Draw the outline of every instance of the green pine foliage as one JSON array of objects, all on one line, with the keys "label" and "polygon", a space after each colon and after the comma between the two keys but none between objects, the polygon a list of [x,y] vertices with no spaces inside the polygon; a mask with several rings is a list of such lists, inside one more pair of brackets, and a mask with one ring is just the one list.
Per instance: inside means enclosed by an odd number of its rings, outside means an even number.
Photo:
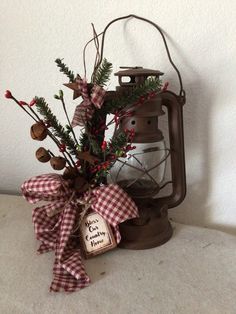
[{"label": "green pine foliage", "polygon": [[53,131],[52,132],[55,136],[59,138],[63,142],[65,143],[68,149],[68,150],[72,155],[77,156],[77,151],[76,144],[65,128],[59,123],[56,117],[52,112],[45,100],[44,98],[35,97],[37,110],[50,124]]},{"label": "green pine foliage", "polygon": [[151,92],[159,92],[161,89],[161,82],[159,79],[155,78],[148,78],[144,83],[136,88],[134,88],[131,95],[117,98],[110,101],[105,102],[104,105],[101,110],[103,110],[105,114],[113,113],[118,110],[121,110],[128,106],[133,104],[137,101],[138,101],[140,97],[144,96]]},{"label": "green pine foliage", "polygon": [[55,62],[59,68],[61,70],[59,71],[63,73],[69,78],[70,82],[74,82],[75,81],[75,77],[74,73],[70,70],[69,69],[64,62],[61,61],[64,59],[60,59],[58,57],[55,61]]},{"label": "green pine foliage", "polygon": [[92,138],[90,138],[91,151],[92,153],[93,154],[97,156],[99,156],[101,153],[101,147],[99,145],[98,141],[96,139]]},{"label": "green pine foliage", "polygon": [[87,133],[81,133],[79,140],[79,145],[80,149],[85,148],[83,147],[89,146],[89,138]]},{"label": "green pine foliage", "polygon": [[95,72],[93,76],[93,83],[97,85],[102,86],[102,87],[106,85],[106,84],[109,80],[112,70],[112,64],[109,62],[104,58],[101,64]]},{"label": "green pine foliage", "polygon": [[117,153],[115,152],[118,151],[122,149],[122,148],[126,146],[127,142],[127,134],[123,132],[121,132],[119,133],[111,139],[109,147],[110,146],[111,148],[113,153]]}]

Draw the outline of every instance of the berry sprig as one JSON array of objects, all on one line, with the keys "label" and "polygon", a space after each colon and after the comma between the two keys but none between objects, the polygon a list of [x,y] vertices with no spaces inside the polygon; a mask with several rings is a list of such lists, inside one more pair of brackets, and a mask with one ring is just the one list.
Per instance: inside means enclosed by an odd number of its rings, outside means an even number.
[{"label": "berry sprig", "polygon": [[[51,122],[49,118],[49,121],[43,121],[34,110],[32,107],[37,104],[37,100],[35,97],[29,104],[25,101],[18,101],[12,94],[8,89],[5,93],[5,97],[8,99],[12,99],[21,109],[25,111],[27,115],[28,115],[36,122],[31,128],[31,137],[36,140],[41,140],[45,139],[47,135],[53,140],[59,149],[60,151],[60,147],[61,143],[59,141],[49,129]],[[75,164],[69,153],[65,150],[66,151],[61,151],[63,155],[65,160],[68,164],[70,167],[72,163],[74,166]],[[66,157],[65,153],[67,154],[68,158]]]}]

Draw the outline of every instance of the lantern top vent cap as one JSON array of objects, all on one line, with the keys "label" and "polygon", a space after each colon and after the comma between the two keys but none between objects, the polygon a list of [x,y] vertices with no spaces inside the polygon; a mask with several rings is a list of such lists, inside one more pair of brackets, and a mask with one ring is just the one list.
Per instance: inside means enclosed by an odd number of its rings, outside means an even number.
[{"label": "lantern top vent cap", "polygon": [[158,77],[164,74],[164,73],[158,70],[146,69],[147,68],[137,67],[119,67],[122,69],[126,68],[124,69],[126,70],[121,70],[115,73],[114,75],[117,76],[156,76]]}]

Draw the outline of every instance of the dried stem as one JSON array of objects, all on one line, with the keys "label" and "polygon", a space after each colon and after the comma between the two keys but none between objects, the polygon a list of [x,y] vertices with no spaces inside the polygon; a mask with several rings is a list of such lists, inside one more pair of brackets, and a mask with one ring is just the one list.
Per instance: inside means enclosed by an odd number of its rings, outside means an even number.
[{"label": "dried stem", "polygon": [[83,50],[83,59],[84,73],[84,77],[86,77],[86,71],[87,73],[86,66],[86,49],[89,44],[96,38],[97,38],[103,34],[103,32],[102,32],[98,34],[97,35],[87,42]]},{"label": "dried stem", "polygon": [[60,96],[61,103],[62,101],[63,109],[64,110],[68,123],[68,124],[70,128],[75,141],[78,146],[79,144],[76,137],[70,121],[67,111],[63,95],[61,98]]},{"label": "dried stem", "polygon": [[95,69],[97,69],[98,63],[100,58],[99,45],[99,41],[98,36],[93,23],[92,24],[93,32],[93,36],[94,44],[96,49],[96,53],[94,65],[94,69],[91,77],[91,82],[93,82],[94,75],[95,73]]},{"label": "dried stem", "polygon": [[47,150],[49,154],[53,157],[55,156],[49,149]]},{"label": "dried stem", "polygon": [[[35,122],[42,122],[42,121],[35,111],[29,106],[28,107],[32,113],[32,114],[27,111],[23,105],[21,105],[19,101],[13,96],[12,97],[12,98],[21,109],[25,111],[25,113],[31,117]],[[48,136],[54,141],[59,149],[60,143],[54,135],[48,130],[47,129]],[[63,155],[67,162],[70,167],[72,162],[75,168],[76,166],[76,164],[75,163],[68,152],[66,152],[68,156],[71,161],[71,163],[66,156],[64,152],[62,152]]]},{"label": "dried stem", "polygon": [[34,118],[34,116],[29,113],[25,108],[23,105],[21,105],[19,101],[13,96],[12,97],[12,98],[22,110],[24,110],[26,113],[27,114],[36,122],[38,122],[36,118]]}]

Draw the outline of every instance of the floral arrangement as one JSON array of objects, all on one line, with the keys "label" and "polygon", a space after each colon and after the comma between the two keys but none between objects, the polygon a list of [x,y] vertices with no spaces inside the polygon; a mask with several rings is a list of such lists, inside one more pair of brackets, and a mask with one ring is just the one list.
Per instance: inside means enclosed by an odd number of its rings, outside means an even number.
[{"label": "floral arrangement", "polygon": [[[68,115],[63,91],[61,90],[53,97],[61,103],[67,123],[64,127],[59,121],[44,98],[40,97],[35,97],[29,102],[18,100],[11,91],[6,90],[5,97],[14,101],[34,122],[30,130],[31,139],[38,141],[42,141],[49,136],[56,146],[55,152],[43,147],[39,147],[35,154],[38,161],[44,163],[49,162],[54,170],[59,171],[64,169],[63,174],[52,173],[31,178],[22,184],[22,193],[26,200],[33,203],[43,200],[48,201],[48,204],[33,209],[33,220],[36,238],[41,241],[39,252],[43,253],[51,250],[55,250],[55,260],[53,272],[54,277],[50,289],[52,291],[73,291],[86,287],[90,281],[82,262],[82,248],[79,230],[81,223],[90,212],[97,212],[111,228],[116,243],[120,242],[120,236],[118,226],[121,222],[138,216],[138,210],[135,204],[125,191],[115,184],[107,184],[107,177],[113,165],[119,158],[124,157],[136,147],[133,145],[134,129],[120,130],[119,123],[122,118],[133,115],[135,108],[156,95],[161,90],[161,82],[157,79],[150,78],[142,85],[134,89],[132,95],[124,96],[106,90],[106,86],[109,81],[112,70],[112,64],[105,59],[96,62],[90,81],[71,71],[61,59],[56,59],[56,63],[60,71],[69,78],[69,82],[63,85],[73,90],[73,99],[81,98],[83,100],[76,106],[72,120]],[[107,140],[104,133],[111,125],[115,126],[113,136]],[[107,115],[113,115],[111,120],[107,123]]]},{"label": "floral arrangement", "polygon": [[[35,121],[31,128],[31,136],[33,140],[42,141],[48,136],[52,139],[58,148],[61,156],[55,156],[53,152],[41,147],[36,152],[36,158],[41,162],[50,162],[53,170],[61,170],[65,168],[64,177],[76,178],[84,182],[84,186],[83,193],[89,185],[98,185],[105,182],[109,170],[117,159],[126,155],[130,150],[134,149],[132,142],[134,135],[134,129],[122,131],[118,129],[120,119],[126,116],[132,116],[135,107],[145,102],[145,100],[155,96],[160,87],[160,81],[156,79],[150,79],[142,86],[134,90],[132,96],[126,97],[114,97],[112,100],[108,91],[107,93],[104,88],[108,81],[112,70],[112,64],[105,59],[93,75],[93,79],[91,83],[87,83],[86,78],[82,79],[79,75],[75,76],[71,70],[63,63],[61,59],[57,59],[56,62],[61,71],[69,77],[70,82],[64,85],[70,88],[74,91],[74,99],[78,97],[82,97],[82,101],[76,108],[71,122],[68,116],[63,91],[60,89],[58,94],[53,97],[61,103],[68,123],[64,128],[43,97],[36,97],[28,103],[24,101],[20,101],[15,98],[9,90],[4,94],[6,98],[14,100],[19,107]],[[114,133],[110,140],[106,141],[104,137],[105,130],[113,124],[115,124]],[[83,127],[77,139],[74,129],[77,125]],[[106,116],[112,113],[115,117],[106,125]],[[78,192],[82,192],[79,188]]]}]

